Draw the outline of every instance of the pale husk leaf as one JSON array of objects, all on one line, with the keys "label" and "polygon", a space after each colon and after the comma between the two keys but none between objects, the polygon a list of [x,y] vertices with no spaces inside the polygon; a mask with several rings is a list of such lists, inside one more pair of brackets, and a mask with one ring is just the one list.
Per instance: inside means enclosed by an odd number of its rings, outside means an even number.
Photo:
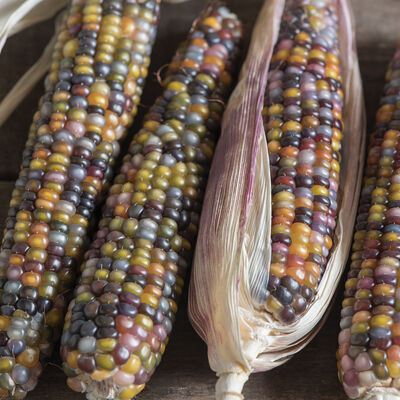
[{"label": "pale husk leaf", "polygon": [[399,390],[395,388],[385,387],[374,387],[368,390],[358,399],[363,400],[400,400],[400,392]]},{"label": "pale husk leaf", "polygon": [[0,51],[8,37],[30,27],[35,24],[50,18],[56,14],[57,12],[68,4],[68,0],[16,0],[8,0],[0,2]]},{"label": "pale husk leaf", "polygon": [[204,202],[191,280],[189,298],[189,316],[196,330],[208,345],[208,354],[210,365],[220,378],[217,388],[217,399],[232,400],[240,398],[242,387],[251,372],[268,370],[281,364],[301,349],[314,337],[321,325],[345,266],[351,242],[362,176],[365,142],[365,119],[361,81],[355,47],[354,26],[348,1],[337,0],[342,74],[345,97],[340,193],[340,206],[335,233],[335,242],[326,271],[319,286],[317,295],[304,315],[292,324],[283,325],[254,300],[259,289],[265,282],[265,272],[269,270],[270,258],[271,187],[267,144],[261,115],[270,59],[277,36],[285,0],[270,0],[265,2],[253,32],[250,48],[237,85],[225,112],[222,131],[211,170]]},{"label": "pale husk leaf", "polygon": [[[22,2],[19,0],[8,0],[0,3],[0,54],[8,38],[13,35],[53,16],[68,3],[68,0],[26,0]],[[56,41],[56,33],[51,38],[48,44],[40,57],[27,71],[18,81],[0,103],[0,126],[5,122],[15,109],[43,76],[49,68],[51,60],[52,51]],[[56,32],[61,24],[61,17],[56,19]]]}]

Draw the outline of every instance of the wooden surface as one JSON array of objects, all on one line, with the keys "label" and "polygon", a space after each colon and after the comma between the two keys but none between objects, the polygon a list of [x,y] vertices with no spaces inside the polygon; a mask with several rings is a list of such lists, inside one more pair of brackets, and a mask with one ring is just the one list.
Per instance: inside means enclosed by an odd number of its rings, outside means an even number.
[{"label": "wooden surface", "polygon": [[[339,288],[336,304],[324,327],[308,347],[284,365],[272,371],[253,375],[245,387],[244,394],[248,400],[341,400],[346,399],[337,380],[335,355],[339,316],[339,305],[343,288]],[[185,297],[182,302],[173,334],[162,363],[145,390],[138,396],[138,400],[175,400],[192,399],[210,400],[214,398],[215,375],[208,367],[206,347],[192,329],[187,319]],[[357,26],[357,42],[364,85],[369,127],[373,122],[387,65],[394,51],[396,39],[400,39],[398,24],[400,13],[397,0],[352,0]],[[2,228],[7,211],[7,206],[20,163],[24,141],[42,88],[40,83],[0,130],[0,223]],[[160,30],[153,54],[151,70],[142,103],[149,106],[159,90],[153,72],[170,59],[176,46],[184,37],[193,20],[206,2],[202,0],[192,0],[185,4],[163,6]],[[4,96],[29,65],[37,59],[52,33],[53,25],[51,21],[32,28],[10,39],[0,58],[0,99]],[[56,356],[52,364],[47,367],[37,388],[28,396],[28,400],[81,400],[84,396],[72,392],[66,387],[64,375],[55,364],[59,362]],[[249,35],[262,0],[231,0],[227,1],[244,21],[247,33]]]}]

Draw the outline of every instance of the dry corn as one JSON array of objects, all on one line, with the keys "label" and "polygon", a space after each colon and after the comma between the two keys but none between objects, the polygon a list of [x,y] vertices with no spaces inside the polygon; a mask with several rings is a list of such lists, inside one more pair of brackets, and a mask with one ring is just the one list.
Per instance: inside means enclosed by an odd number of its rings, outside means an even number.
[{"label": "dry corn", "polygon": [[282,322],[290,323],[305,310],[315,293],[325,268],[334,239],[340,166],[340,144],[343,129],[342,116],[343,96],[338,55],[338,33],[336,9],[332,1],[307,2],[298,0],[287,2],[281,24],[279,36],[271,60],[268,84],[264,101],[263,117],[268,144],[272,186],[272,226],[271,230],[272,252],[270,272],[265,289],[260,295],[268,310]]},{"label": "dry corn", "polygon": [[[388,398],[397,398],[400,394],[400,361],[400,304],[398,274],[400,263],[400,191],[400,98],[398,89],[400,74],[400,53],[398,49],[390,65],[386,78],[386,83],[377,114],[375,130],[370,136],[367,160],[352,249],[350,268],[345,285],[344,299],[342,305],[339,340],[339,348],[337,353],[339,377],[348,396],[353,399],[363,395],[374,388],[381,387],[382,393],[388,388]],[[392,397],[390,390],[394,390]]]},{"label": "dry corn", "polygon": [[179,296],[182,290],[185,273],[189,265],[197,229],[203,193],[214,148],[219,132],[220,120],[232,81],[231,74],[241,30],[237,17],[224,7],[210,9],[194,26],[188,38],[170,64],[167,76],[163,83],[164,91],[149,111],[141,129],[134,137],[119,174],[110,190],[95,239],[85,257],[80,284],[67,314],[62,341],[61,353],[69,386],[74,390],[87,393],[88,399],[130,399],[142,390],[160,362],[170,335]]},{"label": "dry corn", "polygon": [[65,306],[65,294],[74,282],[77,267],[87,236],[87,230],[100,193],[110,180],[114,158],[119,152],[119,141],[125,134],[135,115],[150,60],[151,45],[155,36],[159,5],[157,1],[87,0],[74,0],[67,13],[66,20],[59,33],[53,56],[53,62],[45,83],[46,90],[32,124],[19,177],[13,194],[2,247],[0,265],[1,299],[0,313],[0,395],[8,395],[14,398],[23,398],[36,384],[42,368],[39,358],[44,359],[52,353],[53,344],[60,337]]}]

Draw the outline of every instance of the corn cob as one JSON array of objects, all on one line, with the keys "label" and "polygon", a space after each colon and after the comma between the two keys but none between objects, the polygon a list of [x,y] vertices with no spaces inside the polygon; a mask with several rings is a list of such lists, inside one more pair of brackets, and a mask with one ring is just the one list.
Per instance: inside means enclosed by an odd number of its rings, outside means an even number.
[{"label": "corn cob", "polygon": [[41,361],[52,353],[53,344],[60,336],[65,305],[65,295],[72,286],[82,251],[87,240],[87,230],[100,194],[111,177],[114,158],[119,152],[118,142],[125,134],[135,115],[150,60],[151,45],[155,36],[159,5],[157,0],[135,1],[107,0],[74,0],[68,11],[65,24],[61,29],[53,56],[53,62],[45,84],[46,93],[41,102],[40,109],[35,115],[24,154],[22,168],[14,190],[2,248],[0,270],[2,288],[0,324],[0,384],[1,394],[22,399],[36,384],[42,369]]},{"label": "corn cob", "polygon": [[[16,215],[19,210],[25,190],[25,186],[28,179],[29,168],[37,135],[37,128],[46,121],[46,108],[47,104],[42,105],[50,100],[53,96],[58,74],[60,69],[60,60],[62,56],[62,49],[66,42],[75,38],[79,34],[77,20],[82,10],[81,5],[75,5],[70,7],[69,14],[64,14],[61,24],[61,28],[57,35],[57,40],[54,46],[50,68],[45,80],[45,93],[39,101],[39,109],[34,116],[34,120],[30,126],[27,140],[25,145],[21,167],[9,205],[8,216],[6,222],[1,246],[2,250],[10,250],[15,242],[13,238],[16,219]],[[9,252],[4,251],[0,253],[3,264],[8,262]],[[1,283],[4,284],[4,277]]]},{"label": "corn cob", "polygon": [[[189,316],[195,329],[207,344],[210,368],[217,373],[216,400],[231,400],[242,398],[242,390],[251,373],[266,371],[281,365],[306,346],[320,329],[345,265],[351,240],[362,176],[364,137],[364,118],[362,88],[355,47],[354,28],[348,0],[265,0],[253,32],[248,54],[224,115],[221,134],[208,180],[189,289]],[[339,164],[341,188],[338,192]]]},{"label": "corn cob", "polygon": [[400,399],[400,331],[398,283],[399,255],[399,209],[400,125],[400,98],[398,89],[400,73],[400,46],[394,56],[386,76],[386,83],[377,114],[375,130],[370,136],[367,160],[352,249],[351,262],[346,283],[342,305],[339,340],[339,348],[337,354],[339,377],[349,398]]},{"label": "corn cob", "polygon": [[237,17],[224,7],[212,7],[195,23],[187,40],[179,49],[172,61],[163,84],[164,91],[148,112],[142,128],[134,137],[119,174],[110,190],[95,239],[85,256],[80,283],[76,290],[76,296],[69,306],[61,342],[61,355],[68,385],[75,391],[86,392],[88,399],[130,399],[142,390],[160,362],[167,343],[194,244],[205,183],[219,129],[223,105],[229,93],[233,65],[242,31]]},{"label": "corn cob", "polygon": [[340,143],[343,128],[342,117],[343,94],[338,56],[337,18],[334,2],[324,1],[311,3],[303,1],[287,1],[278,39],[271,60],[268,85],[265,95],[263,114],[268,145],[272,187],[272,257],[268,285],[260,295],[268,311],[282,322],[290,323],[304,311],[315,293],[328,259],[334,236],[340,165]]}]

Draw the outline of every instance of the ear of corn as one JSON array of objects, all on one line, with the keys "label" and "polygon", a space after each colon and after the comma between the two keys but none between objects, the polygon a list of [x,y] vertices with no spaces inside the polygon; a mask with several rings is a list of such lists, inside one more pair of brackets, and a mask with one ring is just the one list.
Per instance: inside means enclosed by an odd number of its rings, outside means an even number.
[{"label": "ear of corn", "polygon": [[344,299],[342,305],[339,340],[339,348],[337,354],[339,375],[347,395],[351,398],[374,399],[400,399],[400,304],[398,274],[400,265],[399,256],[400,220],[399,215],[400,131],[400,98],[398,90],[400,74],[400,48],[398,48],[388,70],[383,94],[377,114],[375,130],[370,136],[366,167],[352,250],[350,268],[345,285]]},{"label": "ear of corn", "polygon": [[110,181],[115,156],[119,153],[119,141],[125,134],[135,115],[150,61],[149,57],[155,35],[159,8],[158,1],[74,0],[68,11],[55,46],[51,68],[45,82],[45,92],[31,127],[20,174],[13,193],[1,252],[0,361],[0,395],[20,399],[35,387],[42,368],[41,360],[52,354],[53,345],[60,337],[66,301],[65,296],[75,280],[77,266],[87,239],[87,230],[100,194]]},{"label": "ear of corn", "polygon": [[345,265],[350,245],[362,175],[364,132],[363,96],[354,40],[354,27],[347,1],[325,0],[266,0],[254,29],[249,52],[224,116],[221,136],[210,173],[200,226],[189,293],[189,315],[195,328],[207,343],[209,363],[219,378],[216,387],[216,400],[232,400],[241,398],[243,386],[251,373],[271,369],[283,363],[307,344],[321,326]]},{"label": "ear of corn", "polygon": [[160,362],[168,341],[187,269],[189,265],[196,235],[205,184],[219,130],[220,121],[231,83],[231,76],[242,30],[237,17],[224,7],[211,7],[195,23],[187,40],[179,49],[172,61],[163,84],[164,92],[149,110],[142,127],[134,137],[119,174],[110,190],[95,239],[85,256],[80,283],[68,311],[62,337],[61,354],[68,384],[74,390],[87,393],[87,399],[130,399],[142,390]]},{"label": "ear of corn", "polygon": [[[22,202],[23,198],[30,195],[25,193],[25,186],[28,180],[29,168],[32,158],[37,137],[37,131],[41,124],[48,120],[48,112],[46,115],[46,108],[54,93],[57,82],[57,77],[60,70],[60,63],[62,56],[62,49],[66,42],[75,38],[78,32],[64,28],[72,26],[72,15],[78,15],[81,10],[80,6],[76,5],[69,10],[68,14],[63,14],[60,31],[57,34],[57,41],[54,47],[52,55],[52,62],[45,81],[45,95],[39,100],[39,110],[35,113],[34,118],[29,130],[28,136],[23,153],[23,159],[22,163],[9,206],[8,215],[6,222],[1,246],[2,250],[10,250],[14,243],[14,229],[16,221],[16,217]],[[3,266],[8,264],[9,251],[2,251],[0,254]],[[2,284],[6,281],[6,277],[2,277]]]},{"label": "ear of corn", "polygon": [[272,189],[272,226],[271,231],[272,251],[270,271],[267,281],[268,285],[259,292],[259,300],[263,301],[268,311],[282,322],[290,323],[305,310],[315,294],[327,262],[334,238],[340,167],[340,152],[343,124],[342,119],[343,93],[341,87],[342,81],[339,64],[337,15],[333,2],[323,1],[310,6],[300,2],[287,2],[278,38],[271,61],[263,112],[265,130],[268,144]]}]

